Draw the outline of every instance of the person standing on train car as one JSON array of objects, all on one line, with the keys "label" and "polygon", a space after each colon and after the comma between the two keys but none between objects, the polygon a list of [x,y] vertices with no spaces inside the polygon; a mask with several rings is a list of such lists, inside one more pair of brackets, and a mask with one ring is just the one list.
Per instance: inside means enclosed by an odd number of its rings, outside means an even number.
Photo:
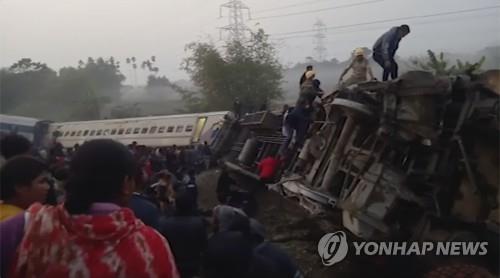
[{"label": "person standing on train car", "polygon": [[302,86],[302,85],[306,79],[306,73],[310,71],[313,71],[313,67],[312,65],[308,65],[306,68],[306,69],[302,75],[300,79],[299,87]]},{"label": "person standing on train car", "polygon": [[[351,62],[347,68],[343,71],[339,79],[339,84],[342,84],[342,86],[349,86],[370,80],[373,80],[374,78],[369,62],[369,61],[365,56],[364,50],[361,48],[356,48],[354,51],[354,56]],[[347,80],[343,81],[344,76],[350,71],[351,69],[351,76]]]},{"label": "person standing on train car", "polygon": [[399,46],[400,41],[406,36],[410,33],[410,27],[405,24],[404,25],[398,26],[392,28],[388,31],[378,38],[373,47],[373,58],[383,69],[383,81],[387,81],[390,76],[393,80],[398,78],[398,65],[394,59]]}]

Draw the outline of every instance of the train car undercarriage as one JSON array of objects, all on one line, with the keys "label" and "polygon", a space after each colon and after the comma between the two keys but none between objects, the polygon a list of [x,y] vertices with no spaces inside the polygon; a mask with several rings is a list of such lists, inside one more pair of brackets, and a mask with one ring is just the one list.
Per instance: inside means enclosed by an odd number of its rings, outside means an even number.
[{"label": "train car undercarriage", "polygon": [[[283,168],[269,187],[288,197],[296,198],[310,213],[318,214],[330,209],[340,209],[342,213],[342,225],[357,236],[364,239],[447,240],[458,238],[480,237],[490,232],[498,237],[499,227],[498,203],[500,198],[498,189],[499,155],[499,91],[498,84],[489,82],[488,76],[499,75],[497,70],[472,79],[468,76],[436,77],[427,72],[407,72],[397,80],[389,82],[372,81],[344,88],[322,98],[321,104],[316,106],[313,123],[309,126],[307,139],[300,149],[291,144],[290,153]],[[256,164],[267,156],[277,155],[285,140],[281,134],[282,120],[279,115],[268,112],[258,112],[226,126],[219,147],[219,154],[223,153],[227,166],[236,171],[258,179]]]}]

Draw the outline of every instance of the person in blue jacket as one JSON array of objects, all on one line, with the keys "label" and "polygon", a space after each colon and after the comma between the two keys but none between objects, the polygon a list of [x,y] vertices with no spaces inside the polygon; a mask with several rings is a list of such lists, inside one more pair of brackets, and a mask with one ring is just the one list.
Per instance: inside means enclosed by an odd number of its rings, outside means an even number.
[{"label": "person in blue jacket", "polygon": [[383,81],[387,81],[390,75],[392,80],[398,78],[398,66],[394,59],[394,57],[399,46],[401,39],[410,33],[410,29],[408,25],[402,25],[400,26],[391,28],[391,29],[378,38],[373,47],[373,58],[383,69]]}]

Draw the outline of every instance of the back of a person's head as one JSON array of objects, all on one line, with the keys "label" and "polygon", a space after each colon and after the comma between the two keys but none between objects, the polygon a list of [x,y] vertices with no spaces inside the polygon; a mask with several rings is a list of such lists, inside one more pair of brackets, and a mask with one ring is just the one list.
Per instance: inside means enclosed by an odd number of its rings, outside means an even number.
[{"label": "back of a person's head", "polygon": [[406,33],[410,33],[410,29],[409,25],[405,24],[404,24],[399,27],[400,29],[401,30]]},{"label": "back of a person's head", "polygon": [[127,177],[134,179],[136,168],[136,164],[132,155],[125,146],[115,141],[108,139],[96,139],[83,144],[75,154],[70,165],[70,175],[67,187],[67,200],[65,204],[66,208],[69,212],[74,214],[87,212],[91,204],[95,202],[116,202],[122,195],[123,186]]},{"label": "back of a person's head", "polygon": [[135,183],[136,191],[140,191],[138,192],[144,191],[146,182],[147,184],[147,178],[143,171],[142,170],[141,166],[138,164],[136,164],[136,167],[134,179]]},{"label": "back of a person's head", "polygon": [[31,156],[20,155],[7,160],[0,170],[0,198],[5,201],[15,197],[16,193],[16,186],[30,186],[33,180],[48,170],[45,163]]},{"label": "back of a person's head", "polygon": [[182,215],[188,215],[193,213],[194,211],[194,199],[192,195],[185,187],[181,187],[176,191],[175,200],[175,204],[177,212],[177,214]]},{"label": "back of a person's head", "polygon": [[210,238],[207,245],[204,262],[204,277],[211,278],[222,278],[245,277],[252,260],[252,245],[242,233],[234,231],[218,232]]},{"label": "back of a person's head", "polygon": [[59,167],[61,168],[54,169],[52,172],[52,173],[54,177],[55,178],[60,181],[66,181],[69,177],[69,169],[66,167]]},{"label": "back of a person's head", "polygon": [[13,156],[27,154],[30,152],[32,145],[30,141],[26,137],[16,134],[10,134],[0,139],[0,154],[6,159],[12,158]]},{"label": "back of a person's head", "polygon": [[217,231],[238,231],[248,235],[250,231],[250,221],[247,215],[240,209],[225,205],[219,205],[214,208],[214,218]]}]

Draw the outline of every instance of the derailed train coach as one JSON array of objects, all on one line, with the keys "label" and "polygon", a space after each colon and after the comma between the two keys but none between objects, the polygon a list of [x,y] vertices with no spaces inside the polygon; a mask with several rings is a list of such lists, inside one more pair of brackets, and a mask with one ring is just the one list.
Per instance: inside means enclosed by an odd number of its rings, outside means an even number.
[{"label": "derailed train coach", "polygon": [[140,144],[153,147],[172,146],[185,146],[207,142],[210,145],[217,137],[225,119],[231,117],[231,113],[227,111],[159,116],[117,119],[89,121],[55,122],[33,118],[9,115],[0,115],[0,136],[16,133],[23,136],[32,141],[36,148],[48,148],[55,140],[65,147],[72,147],[76,144],[81,144],[92,139],[105,138],[116,140],[124,144],[129,144],[135,141]]},{"label": "derailed train coach", "polygon": [[130,144],[133,142],[143,145],[156,147],[177,145],[178,146],[185,146],[206,142],[211,143],[216,136],[229,111],[222,111],[220,112],[214,112],[145,117],[73,122],[60,122],[51,124],[49,132],[52,140],[56,140],[61,143],[64,147],[72,147],[76,144],[81,144],[88,140],[103,138],[113,139],[125,144]]},{"label": "derailed train coach", "polygon": [[48,131],[50,127],[51,121],[42,120],[35,118],[18,116],[10,115],[0,114],[0,138],[8,134],[18,134],[23,136],[32,141],[36,148],[46,146],[47,144],[47,137]]},{"label": "derailed train coach", "polygon": [[[494,239],[498,245],[499,221],[499,119],[500,71],[492,70],[472,78],[468,76],[453,76],[437,77],[428,72],[416,71],[406,73],[397,80],[385,82],[372,81],[341,89],[323,97],[316,107],[304,147],[293,149],[271,187],[287,197],[294,197],[314,215],[333,209],[341,210],[342,225],[356,236],[368,240],[378,239],[453,240]],[[259,111],[227,126],[221,139],[226,141],[224,152],[227,166],[241,173],[258,178],[257,164],[264,157],[276,155],[284,141],[281,131],[283,118],[277,113]]]}]

